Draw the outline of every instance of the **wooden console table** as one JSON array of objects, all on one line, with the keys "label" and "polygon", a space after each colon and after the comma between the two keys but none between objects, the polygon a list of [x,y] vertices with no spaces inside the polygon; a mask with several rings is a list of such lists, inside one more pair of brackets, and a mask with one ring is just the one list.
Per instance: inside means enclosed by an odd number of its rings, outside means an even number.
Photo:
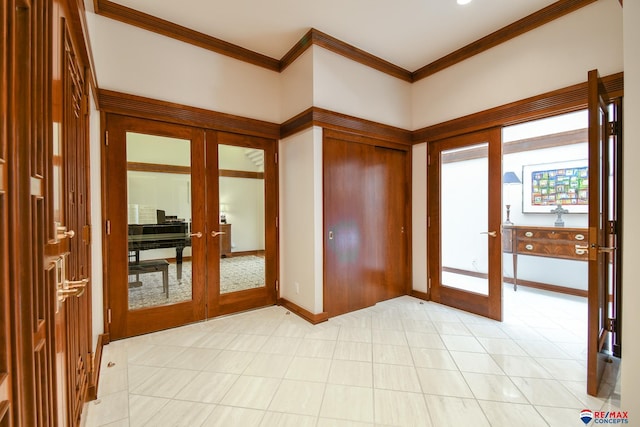
[{"label": "wooden console table", "polygon": [[225,234],[220,235],[220,256],[223,258],[232,256],[231,241],[231,224],[223,223],[225,224],[219,224],[219,230]]},{"label": "wooden console table", "polygon": [[583,246],[588,244],[588,228],[547,227],[509,225],[503,225],[503,252],[513,254],[513,268],[514,290],[517,290],[517,254],[584,261],[588,261],[588,249],[576,249],[577,245]]}]

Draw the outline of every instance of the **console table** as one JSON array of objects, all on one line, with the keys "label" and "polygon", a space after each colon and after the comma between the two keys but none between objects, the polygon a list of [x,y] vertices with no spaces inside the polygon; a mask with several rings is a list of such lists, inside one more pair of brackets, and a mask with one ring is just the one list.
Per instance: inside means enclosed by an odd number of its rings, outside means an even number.
[{"label": "console table", "polygon": [[220,256],[223,258],[232,256],[231,241],[231,224],[224,223],[219,225],[220,231],[225,234],[220,235]]},{"label": "console table", "polygon": [[588,245],[588,228],[543,227],[512,225],[503,225],[503,252],[512,253],[513,261],[514,290],[517,290],[517,254],[573,260],[588,261],[588,250],[575,247]]}]

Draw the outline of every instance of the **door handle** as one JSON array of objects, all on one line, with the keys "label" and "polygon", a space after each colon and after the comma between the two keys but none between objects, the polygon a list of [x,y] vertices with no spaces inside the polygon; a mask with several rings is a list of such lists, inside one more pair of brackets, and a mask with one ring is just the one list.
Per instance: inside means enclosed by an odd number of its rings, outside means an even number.
[{"label": "door handle", "polygon": [[192,233],[191,232],[190,237],[194,237],[201,238],[203,234],[199,231],[200,232]]},{"label": "door handle", "polygon": [[78,281],[72,281],[64,280],[63,286],[58,288],[57,291],[58,300],[62,302],[68,298],[74,296],[79,297],[85,293],[86,287],[89,282],[89,278],[85,278]]},{"label": "door handle", "polygon": [[598,252],[601,253],[612,253],[618,248],[614,247],[598,247]]},{"label": "door handle", "polygon": [[226,232],[220,231],[212,231],[211,234],[212,237],[216,237],[220,235],[226,234]]},{"label": "door handle", "polygon": [[495,231],[488,231],[484,232],[480,232],[480,234],[486,234],[490,236],[495,238],[496,236],[497,238],[497,232]]},{"label": "door handle", "polygon": [[57,239],[69,238],[73,238],[75,236],[75,232],[72,230],[67,230],[67,227],[65,226],[60,225],[56,225],[56,235]]}]

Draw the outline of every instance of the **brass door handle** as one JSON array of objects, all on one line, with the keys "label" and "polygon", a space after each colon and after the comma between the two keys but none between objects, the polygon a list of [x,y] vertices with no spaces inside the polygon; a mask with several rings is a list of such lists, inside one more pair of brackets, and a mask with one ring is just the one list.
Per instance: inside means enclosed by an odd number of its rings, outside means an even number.
[{"label": "brass door handle", "polygon": [[496,236],[497,238],[497,232],[495,231],[485,231],[487,232],[482,232],[479,234],[486,234],[490,236],[495,238]]},{"label": "brass door handle", "polygon": [[72,238],[75,236],[75,232],[72,230],[67,230],[67,226],[57,226],[56,229],[57,238],[59,239],[66,238]]},{"label": "brass door handle", "polygon": [[220,235],[226,234],[225,232],[221,231],[212,231],[211,234],[212,237],[216,237]]},{"label": "brass door handle", "polygon": [[191,232],[190,237],[194,237],[201,238],[203,234],[199,231],[200,232],[192,233]]},{"label": "brass door handle", "polygon": [[86,287],[89,282],[89,278],[85,278],[78,281],[72,281],[64,280],[63,286],[57,289],[58,300],[62,302],[63,301],[72,296],[79,297],[85,293]]},{"label": "brass door handle", "polygon": [[601,253],[612,253],[618,248],[614,247],[598,247],[598,252]]}]

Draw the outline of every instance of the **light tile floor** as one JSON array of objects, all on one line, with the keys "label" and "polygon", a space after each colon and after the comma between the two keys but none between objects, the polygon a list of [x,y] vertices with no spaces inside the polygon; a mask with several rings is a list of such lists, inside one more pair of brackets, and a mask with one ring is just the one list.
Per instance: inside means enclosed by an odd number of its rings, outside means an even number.
[{"label": "light tile floor", "polygon": [[578,415],[582,409],[601,410],[620,409],[618,360],[607,366],[607,373],[600,398],[586,395],[586,299],[520,288],[516,293],[506,285],[504,293],[504,322],[500,323],[448,307],[404,296],[313,326],[282,308],[275,306],[111,343],[104,348],[98,399],[85,405],[84,426],[226,426],[488,426],[584,426]]}]

